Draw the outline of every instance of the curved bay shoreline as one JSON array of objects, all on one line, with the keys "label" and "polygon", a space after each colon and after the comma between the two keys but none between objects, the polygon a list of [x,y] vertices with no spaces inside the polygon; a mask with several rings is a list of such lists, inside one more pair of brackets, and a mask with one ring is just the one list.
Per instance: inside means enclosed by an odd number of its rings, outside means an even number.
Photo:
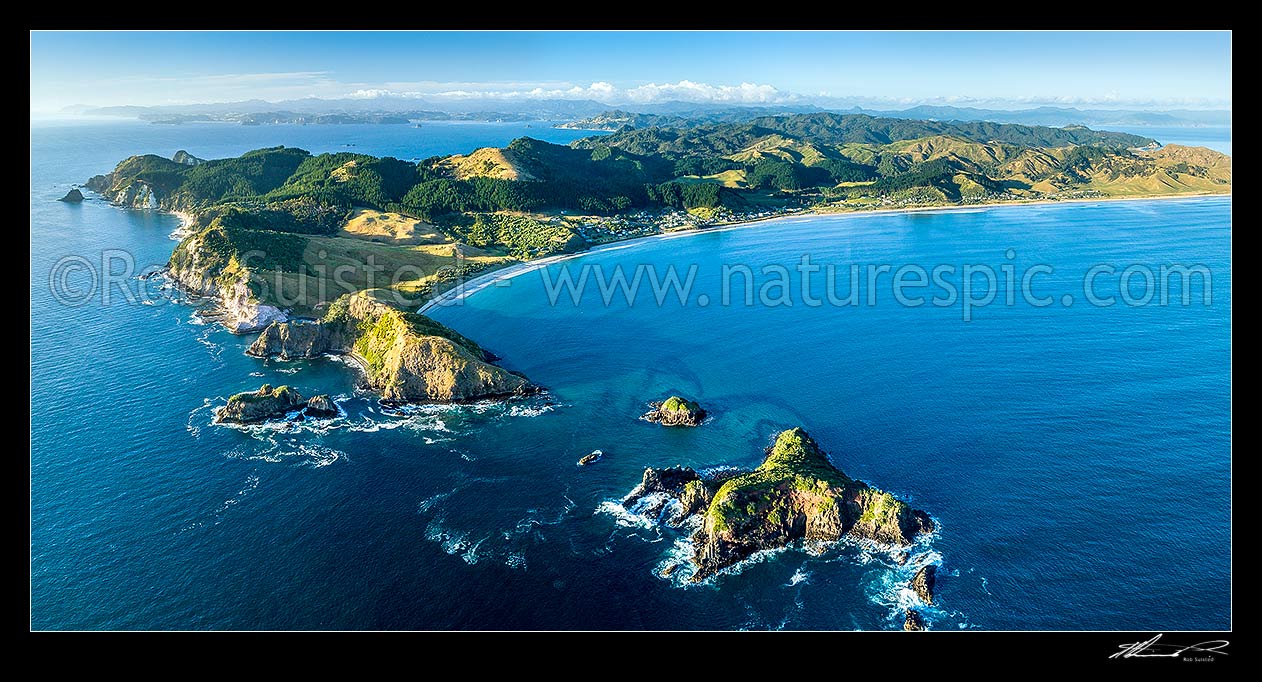
[{"label": "curved bay shoreline", "polygon": [[583,251],[549,256],[516,263],[481,274],[444,291],[420,306],[415,312],[423,315],[436,308],[454,305],[480,291],[497,284],[557,263],[608,251],[630,248],[653,241],[758,227],[768,224],[806,218],[855,217],[933,212],[962,212],[1007,207],[1051,206],[1056,205],[1185,200],[1232,197],[1232,193],[1214,194],[1191,194],[1051,200],[1011,201],[964,205],[882,208],[866,210],[830,211],[812,210],[683,230],[640,236],[599,244]]}]

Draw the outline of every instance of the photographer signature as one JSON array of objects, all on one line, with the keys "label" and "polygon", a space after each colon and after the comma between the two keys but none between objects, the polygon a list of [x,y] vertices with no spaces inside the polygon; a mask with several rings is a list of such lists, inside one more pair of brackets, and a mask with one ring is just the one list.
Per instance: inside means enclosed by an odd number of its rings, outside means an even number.
[{"label": "photographer signature", "polygon": [[1177,645],[1160,643],[1163,634],[1159,634],[1146,641],[1123,644],[1119,646],[1120,650],[1110,656],[1109,659],[1124,658],[1178,658],[1186,654],[1227,654],[1223,649],[1230,643],[1225,640],[1212,640],[1190,645]]}]

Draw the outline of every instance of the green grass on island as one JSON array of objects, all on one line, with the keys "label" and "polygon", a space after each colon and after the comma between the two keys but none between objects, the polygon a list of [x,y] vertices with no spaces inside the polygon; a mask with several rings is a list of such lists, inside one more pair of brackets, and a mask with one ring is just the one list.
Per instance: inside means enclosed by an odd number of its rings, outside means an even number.
[{"label": "green grass on island", "polygon": [[706,520],[712,530],[723,533],[766,518],[774,524],[795,504],[794,493],[800,493],[814,504],[814,513],[821,513],[838,504],[836,491],[856,491],[865,514],[858,523],[873,523],[879,526],[894,523],[909,512],[907,505],[890,494],[850,478],[832,464],[826,455],[803,429],[795,428],[781,433],[760,466],[753,471],[728,479],[717,490],[706,512]]},{"label": "green grass on island", "polygon": [[695,413],[701,409],[698,403],[681,398],[677,396],[671,396],[661,404],[660,410],[664,411],[675,412]]}]

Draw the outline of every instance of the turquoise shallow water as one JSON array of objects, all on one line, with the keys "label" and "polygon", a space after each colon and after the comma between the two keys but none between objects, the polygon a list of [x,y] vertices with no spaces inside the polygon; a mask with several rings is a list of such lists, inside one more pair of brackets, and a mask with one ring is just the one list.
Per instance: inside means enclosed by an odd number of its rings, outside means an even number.
[{"label": "turquoise shallow water", "polygon": [[[140,265],[166,261],[174,217],[119,210],[94,200],[75,207],[54,202],[69,186],[135,152],[221,156],[275,143],[418,158],[503,142],[526,133],[564,142],[575,133],[510,125],[289,127],[111,125],[31,127],[32,627],[43,628],[446,628],[876,629],[896,627],[907,573],[878,552],[843,545],[814,556],[796,548],[766,556],[710,583],[687,587],[656,572],[683,554],[682,536],[616,506],[648,465],[753,466],[776,430],[803,424],[846,472],[908,497],[939,520],[942,531],[916,550],[917,561],[940,563],[940,606],[927,612],[934,629],[1222,629],[1230,626],[1230,198],[999,208],[963,212],[792,219],[751,228],[640,243],[553,265],[547,276],[599,266],[697,267],[688,302],[601,304],[598,289],[551,306],[539,271],[433,312],[548,388],[549,396],[515,404],[425,408],[392,418],[353,388],[353,371],[338,362],[274,363],[243,356],[250,340],[195,323],[186,304],[131,305],[117,296],[72,308],[55,303],[47,280],[57,260],[72,253],[98,263],[103,249],[126,249]],[[919,264],[1054,265],[1036,280],[1039,294],[1077,293],[1073,306],[987,305],[964,323],[960,307],[900,306],[885,287],[874,306],[783,306],[697,305],[700,294],[721,300],[721,265],[796,265],[804,253],[820,264]],[[1094,308],[1081,300],[1082,273],[1097,264],[1204,264],[1212,273],[1212,303],[1188,305]],[[240,430],[210,426],[209,406],[265,381],[338,396],[347,418],[332,425]],[[647,401],[674,391],[701,399],[716,415],[700,430],[666,430],[635,419]],[[574,461],[596,447],[607,455],[581,470]]]}]

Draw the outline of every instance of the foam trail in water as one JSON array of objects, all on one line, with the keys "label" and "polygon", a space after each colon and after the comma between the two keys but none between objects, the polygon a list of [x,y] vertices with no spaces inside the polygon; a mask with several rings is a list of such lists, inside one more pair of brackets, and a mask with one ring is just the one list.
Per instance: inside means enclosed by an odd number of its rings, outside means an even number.
[{"label": "foam trail in water", "polygon": [[[211,514],[213,520],[212,525],[218,525],[223,520],[224,514],[237,505],[245,498],[258,488],[260,480],[257,474],[252,473],[248,476],[240,489],[232,496],[222,502]],[[180,532],[185,532],[205,525],[205,521],[199,521],[182,528]]]}]

